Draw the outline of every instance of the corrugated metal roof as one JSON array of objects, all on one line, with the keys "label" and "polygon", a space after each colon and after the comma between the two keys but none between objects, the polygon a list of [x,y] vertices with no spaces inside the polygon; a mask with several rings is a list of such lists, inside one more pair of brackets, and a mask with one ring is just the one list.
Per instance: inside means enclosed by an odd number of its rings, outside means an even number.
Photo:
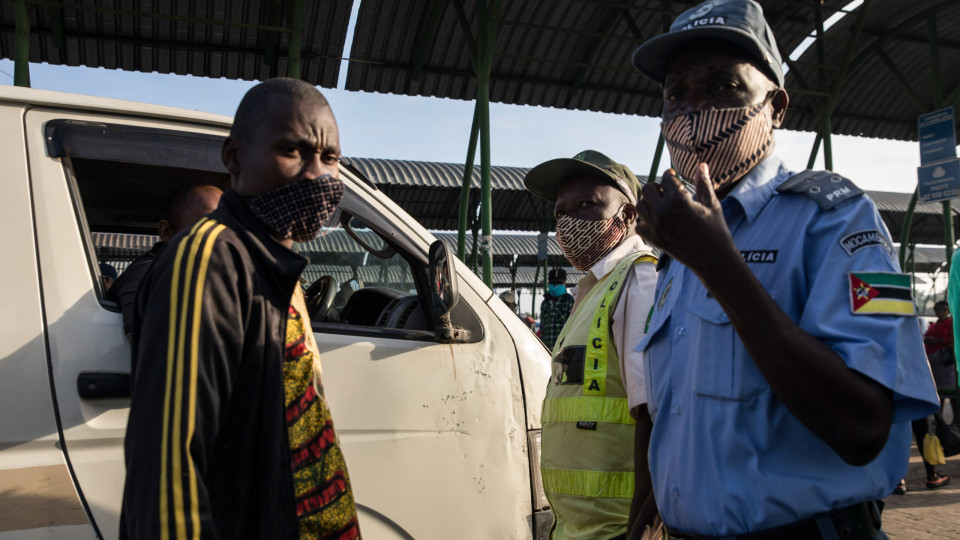
[{"label": "corrugated metal roof", "polygon": [[[26,0],[30,9],[30,61],[255,81],[287,74],[291,3],[254,0],[145,0],[134,5],[122,0],[81,0],[68,4],[46,0]],[[868,0],[829,29],[824,37],[825,65],[816,61],[817,47],[809,47],[787,74],[786,85],[793,99],[783,127],[811,131],[820,127],[816,112],[841,70],[859,10],[867,10],[865,23],[832,118],[833,133],[908,140],[916,140],[916,114],[958,102],[955,92],[960,77],[960,4],[954,0]],[[678,14],[699,2],[695,0],[529,0],[503,3],[491,74],[491,102],[508,103],[658,117],[662,100],[659,88],[631,68],[630,57],[637,45],[661,33]],[[348,90],[468,99],[477,97],[474,68],[475,0],[448,2],[437,0],[363,0],[355,29],[346,86]],[[352,0],[307,1],[303,26],[302,79],[324,87],[336,87]],[[840,11],[850,0],[789,1],[760,0],[785,58],[815,30],[817,17],[826,20]],[[14,53],[14,1],[0,5],[0,56],[11,59]],[[938,38],[939,70],[932,69],[929,35],[929,20],[935,20]]]},{"label": "corrugated metal roof", "polygon": [[[527,234],[495,234],[493,247],[494,259],[494,285],[508,287],[511,283],[510,266],[516,261],[516,282],[519,286],[528,287],[533,286],[536,274],[537,235]],[[353,266],[344,263],[339,255],[344,253],[355,254],[364,252],[348,236],[345,231],[339,229],[330,232],[321,238],[298,246],[298,250],[313,260],[303,274],[309,283],[324,275],[332,275],[339,284],[354,277]],[[120,272],[126,269],[130,261],[151,248],[157,240],[158,236],[111,233],[92,233],[93,239],[99,261],[110,263]],[[916,247],[914,258],[917,272],[933,272],[944,265],[945,257],[944,247]],[[549,268],[562,267],[567,271],[569,284],[575,283],[585,274],[572,268],[563,256],[554,237],[551,233],[548,237]],[[396,288],[411,288],[409,267],[389,263],[387,269],[389,285]],[[357,265],[361,279],[368,284],[381,281],[381,259],[375,259],[361,267],[361,259],[352,261]],[[435,237],[455,249],[456,243],[456,233],[444,232],[433,232]],[[338,264],[330,264],[329,254],[337,254]],[[543,275],[540,271],[538,283],[542,285]]]},{"label": "corrugated metal roof", "polygon": [[[352,163],[383,191],[428,229],[445,230],[456,230],[458,226],[461,187],[464,166],[460,164],[364,158],[348,158]],[[552,206],[524,189],[522,181],[528,168],[493,166],[491,170],[491,191],[494,229],[503,230],[530,230],[553,229]],[[477,164],[472,175],[471,208],[479,204],[480,168]]]},{"label": "corrugated metal roof", "polygon": [[[99,67],[132,71],[186,74],[203,77],[256,80],[288,75],[287,56],[290,37],[292,2],[261,0],[193,0],[186,2],[171,0],[143,0],[135,3],[122,0],[77,0],[68,4],[46,0],[27,0],[30,13],[30,61],[73,66]],[[305,3],[302,31],[301,78],[313,84],[331,88],[336,87],[353,0],[319,0]],[[14,58],[15,2],[1,2],[0,7],[0,57]],[[267,53],[274,50],[275,63],[269,64]]]},{"label": "corrugated metal roof", "polygon": [[[660,34],[679,13],[697,4],[697,0],[526,0],[522,2],[504,2],[491,73],[490,99],[494,102],[653,116],[660,115],[661,94],[657,85],[641,76],[630,64],[631,55],[639,44]],[[470,45],[476,32],[475,1],[437,2],[426,0],[363,0],[355,31],[346,88],[350,90],[467,99],[476,98],[476,85]],[[850,0],[828,0],[808,2],[761,1],[782,51],[793,51],[814,27],[816,9],[821,10],[826,20]],[[470,32],[460,23],[466,19]]]},{"label": "corrugated metal roof", "polygon": [[[462,165],[443,163],[351,158],[352,162],[376,185],[427,228],[438,230],[457,230],[458,214]],[[490,177],[498,179],[492,192],[493,204],[493,222],[495,230],[530,231],[555,230],[552,205],[523,189],[522,180],[529,168],[493,166]],[[911,232],[911,242],[935,245],[943,243],[942,208],[940,204],[916,206]],[[911,194],[869,191],[868,195],[873,199],[894,240],[899,242]],[[955,217],[960,214],[960,201],[954,199],[951,203]],[[954,219],[955,238],[960,238],[960,219]],[[472,194],[472,205],[479,200],[479,189],[475,188]],[[638,176],[642,183],[647,183],[647,176]],[[479,178],[479,166],[474,172],[474,179]],[[497,232],[494,236],[496,242],[503,234]],[[468,231],[468,243],[473,235]]]},{"label": "corrugated metal roof", "polygon": [[[784,126],[789,129],[815,131],[819,126],[813,111],[824,103],[824,97],[814,94],[834,86],[849,44],[853,45],[850,65],[840,91],[831,124],[832,133],[903,140],[917,140],[917,115],[950,105],[956,106],[960,97],[960,31],[960,3],[953,0],[917,0],[906,2],[899,0],[867,0],[860,7],[827,30],[823,39],[826,68],[817,59],[817,46],[810,46],[787,75],[786,83],[792,97]],[[938,70],[934,69],[931,57],[931,22],[935,25],[939,58]],[[860,40],[854,40],[858,12],[865,10]],[[943,96],[943,101],[937,102],[937,94]],[[939,82],[934,74],[939,70]]]},{"label": "corrugated metal roof", "polygon": [[[362,257],[350,257],[367,253],[343,230],[336,229],[313,241],[295,245],[298,251],[312,260],[303,273],[309,283],[324,275],[331,275],[340,283],[354,277],[354,265],[363,282],[404,289],[413,287],[409,266],[399,264],[397,259],[385,260],[370,258],[364,266]],[[494,284],[504,286],[511,285],[510,267],[516,262],[516,284],[527,287],[532,285],[536,272],[537,236],[526,234],[497,234],[493,243],[494,263]],[[146,235],[93,232],[92,237],[98,260],[112,264],[120,272],[124,271],[133,259],[152,248],[159,239],[156,235]],[[552,234],[548,238],[549,267],[563,267],[567,272],[570,283],[574,283],[584,274],[572,268],[563,256]],[[436,237],[455,249],[457,233],[435,232]],[[387,282],[383,282],[381,264],[386,264]],[[376,234],[368,231],[355,231],[362,236],[372,236]],[[544,277],[541,271],[539,278],[541,285]]]}]

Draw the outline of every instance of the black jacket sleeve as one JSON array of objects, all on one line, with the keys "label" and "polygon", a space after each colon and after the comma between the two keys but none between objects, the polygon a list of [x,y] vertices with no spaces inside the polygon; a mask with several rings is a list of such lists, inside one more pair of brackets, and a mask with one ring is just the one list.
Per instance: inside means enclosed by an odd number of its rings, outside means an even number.
[{"label": "black jacket sleeve", "polygon": [[218,420],[231,397],[231,391],[242,356],[245,315],[251,287],[243,269],[246,262],[236,243],[229,240],[233,232],[211,219],[205,219],[177,242],[170,243],[157,258],[142,283],[134,319],[131,407],[125,443],[126,479],[121,520],[121,537],[138,539],[169,538],[214,538],[218,536],[212,519],[209,488],[204,479],[214,457],[212,451],[219,430]]}]

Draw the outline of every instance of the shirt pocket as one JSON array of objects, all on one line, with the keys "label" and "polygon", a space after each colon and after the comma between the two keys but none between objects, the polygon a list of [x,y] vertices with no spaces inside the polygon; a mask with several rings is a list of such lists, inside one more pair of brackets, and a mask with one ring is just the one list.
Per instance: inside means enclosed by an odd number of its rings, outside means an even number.
[{"label": "shirt pocket", "polygon": [[693,343],[690,348],[693,385],[695,394],[704,397],[737,401],[748,401],[770,390],[769,386],[747,353],[726,313],[717,301],[710,299],[706,300],[688,307],[690,325],[689,329]]}]

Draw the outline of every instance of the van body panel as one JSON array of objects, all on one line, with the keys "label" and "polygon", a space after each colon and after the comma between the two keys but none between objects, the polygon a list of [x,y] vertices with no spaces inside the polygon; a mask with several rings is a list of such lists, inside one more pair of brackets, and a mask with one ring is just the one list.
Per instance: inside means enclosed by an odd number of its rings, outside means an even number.
[{"label": "van body panel", "polygon": [[[0,227],[18,233],[3,240],[4,253],[18,264],[0,264],[3,335],[0,345],[0,401],[16,400],[16,414],[0,413],[0,473],[20,475],[43,470],[59,478],[57,500],[73,508],[66,521],[21,530],[20,538],[93,537],[95,528],[77,517],[76,508],[86,509],[103,538],[117,538],[124,477],[123,443],[130,399],[83,399],[78,392],[78,376],[85,372],[129,374],[130,352],[116,305],[103,300],[92,240],[70,159],[48,157],[43,125],[54,119],[167,129],[225,136],[231,120],[219,116],[112,100],[8,87],[0,89],[0,121],[17,128],[0,130],[0,147],[6,152],[7,178],[0,185]],[[330,322],[313,327],[322,356],[325,387],[353,483],[365,538],[532,538],[533,517],[528,430],[539,429],[539,411],[549,366],[549,355],[536,338],[466,266],[456,261],[460,300],[476,317],[483,331],[471,343],[440,343],[425,333],[386,331],[373,335],[343,324],[336,333],[323,332]],[[341,208],[359,218],[404,256],[416,273],[425,271],[432,235],[380,191],[341,168],[346,191]],[[0,539],[11,537],[0,519]],[[74,490],[64,499],[63,485]]]}]

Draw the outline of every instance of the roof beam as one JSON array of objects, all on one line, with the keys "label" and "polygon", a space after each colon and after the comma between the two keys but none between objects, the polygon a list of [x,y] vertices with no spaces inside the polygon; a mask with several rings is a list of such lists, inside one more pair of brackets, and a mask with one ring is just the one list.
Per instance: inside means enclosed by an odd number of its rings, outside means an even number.
[{"label": "roof beam", "polygon": [[636,70],[631,67],[627,68],[594,64],[589,62],[589,60],[583,61],[570,61],[548,58],[542,58],[511,54],[495,54],[495,57],[501,59],[554,65],[572,67],[597,69],[606,71],[623,73],[640,74]]},{"label": "roof beam", "polygon": [[428,51],[436,33],[445,0],[430,0],[428,10],[429,14],[425,26],[419,26],[418,31],[417,42],[414,54],[414,63],[411,75],[411,81],[419,81],[422,73],[422,69],[426,59]]},{"label": "roof beam", "polygon": [[454,9],[458,23],[465,36],[465,42],[470,53],[472,63],[475,70],[479,67],[479,60],[477,44],[477,39],[474,34],[462,4],[459,0],[449,0]]},{"label": "roof beam", "polygon": [[74,4],[49,0],[25,0],[26,4],[55,8],[70,9],[80,11],[126,16],[151,20],[166,20],[227,27],[243,28],[245,29],[274,31],[284,33],[291,33],[292,29],[283,27],[230,21],[225,19],[221,20],[159,13],[147,11],[140,11]]},{"label": "roof beam", "polygon": [[918,93],[913,88],[910,83],[900,70],[889,57],[886,53],[883,47],[879,47],[876,52],[877,56],[888,69],[901,86],[916,107],[919,113],[926,111],[927,107]]},{"label": "roof beam", "polygon": [[[579,91],[588,70],[594,67],[593,59],[601,46],[606,41],[602,38],[594,37],[584,49],[574,77],[568,88],[568,92],[566,102],[564,108],[569,108],[570,104]],[[604,28],[611,28],[614,22],[619,16],[622,8],[611,8],[599,20],[596,27],[598,31]]]},{"label": "roof beam", "polygon": [[[587,89],[608,91],[613,90],[625,93],[641,95],[647,97],[662,98],[661,92],[657,91],[642,90],[634,87],[618,89],[599,85],[585,85],[581,87]],[[475,73],[470,71],[434,68],[424,66],[423,72],[459,76],[470,78],[475,77]],[[520,83],[531,83],[530,79],[519,76],[490,73],[491,80]],[[410,65],[395,64],[380,62],[370,62],[366,64],[372,68],[391,70],[402,70],[406,71],[410,69]],[[570,81],[562,80],[544,80],[539,82],[549,86],[566,87]],[[629,70],[616,70],[620,71],[633,71]]]},{"label": "roof beam", "polygon": [[[275,69],[277,62],[277,52],[281,36],[277,31],[269,31],[264,35],[265,42],[264,63],[270,67]],[[267,0],[269,4],[267,21],[269,25],[276,26],[279,24],[280,14],[280,0]]]},{"label": "roof beam", "polygon": [[852,69],[857,67],[868,59],[871,54],[875,54],[876,50],[895,37],[897,33],[924,20],[931,15],[935,15],[940,10],[944,8],[954,6],[956,0],[944,0],[928,8],[901,22],[880,37],[873,43],[861,51],[850,63],[850,68]]},{"label": "roof beam", "polygon": [[[894,33],[888,37],[886,33],[876,29],[864,28],[862,32],[872,37],[880,38],[886,36],[889,41],[890,39],[924,46],[928,46],[929,42],[927,38],[904,34]],[[938,43],[941,49],[952,50],[960,50],[960,41],[945,39],[941,37]]]},{"label": "roof beam", "polygon": [[942,83],[940,69],[940,57],[938,43],[938,32],[935,14],[931,14],[927,20],[927,25],[929,40],[929,47],[931,67],[931,84],[933,95],[934,107],[939,109],[943,104]]},{"label": "roof beam", "polygon": [[[599,32],[588,31],[564,27],[536,24],[512,20],[503,20],[500,25],[533,30],[550,31],[588,37],[597,37],[614,41],[623,41],[631,43],[639,44],[643,42],[643,38],[639,35],[639,31],[634,22],[633,25],[636,29],[635,38],[629,36]],[[624,10],[629,21],[633,22],[627,11]]]},{"label": "roof beam", "polygon": [[[116,42],[138,46],[179,50],[226,53],[231,52],[253,55],[263,55],[263,50],[258,47],[240,47],[224,45],[212,45],[208,44],[145,38],[113,36],[109,38]],[[87,32],[64,31],[64,39],[72,38],[93,40],[104,39],[102,34]],[[301,54],[301,59],[307,59],[312,60],[316,59],[343,60],[341,57],[305,52]],[[34,29],[30,31],[34,35],[52,35],[53,31],[49,29]],[[14,31],[14,27],[10,25],[0,25],[0,32],[7,33]]]}]

